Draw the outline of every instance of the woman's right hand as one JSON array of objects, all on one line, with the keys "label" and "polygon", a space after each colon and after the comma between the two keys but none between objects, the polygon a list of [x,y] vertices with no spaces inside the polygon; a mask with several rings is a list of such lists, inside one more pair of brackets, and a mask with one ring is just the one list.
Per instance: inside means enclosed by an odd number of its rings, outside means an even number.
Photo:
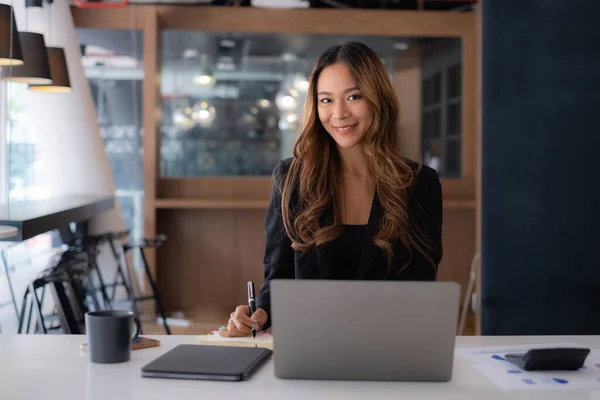
[{"label": "woman's right hand", "polygon": [[265,324],[268,318],[267,312],[264,309],[258,308],[252,316],[249,316],[249,305],[240,305],[230,315],[227,327],[219,330],[219,334],[224,337],[237,337],[246,336],[250,334],[253,327],[258,332],[260,332]]}]

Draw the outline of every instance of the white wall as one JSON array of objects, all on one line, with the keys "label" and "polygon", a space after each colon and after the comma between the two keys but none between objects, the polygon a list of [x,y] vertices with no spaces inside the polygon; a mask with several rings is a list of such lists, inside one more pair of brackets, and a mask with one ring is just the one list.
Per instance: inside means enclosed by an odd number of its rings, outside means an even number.
[{"label": "white wall", "polygon": [[[64,48],[67,59],[72,89],[71,93],[44,93],[28,92],[26,101],[27,115],[31,116],[29,123],[32,131],[36,134],[40,158],[43,163],[51,196],[83,194],[96,194],[113,196],[115,189],[108,159],[105,153],[97,122],[95,109],[88,82],[83,69],[71,14],[66,0],[56,0],[52,3],[50,42],[48,38],[48,4],[40,11],[26,11],[23,0],[14,1],[18,30],[45,33],[47,46],[56,46]],[[118,204],[114,209],[92,220],[90,224],[90,232],[97,233],[112,230],[123,230],[124,226]]]}]

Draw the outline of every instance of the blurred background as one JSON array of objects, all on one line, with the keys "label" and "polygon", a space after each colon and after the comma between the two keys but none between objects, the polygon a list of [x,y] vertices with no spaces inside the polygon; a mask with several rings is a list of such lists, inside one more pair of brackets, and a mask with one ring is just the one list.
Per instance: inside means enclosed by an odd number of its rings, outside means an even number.
[{"label": "blurred background", "polygon": [[[597,190],[586,187],[596,174],[583,167],[568,190],[556,186],[558,176],[568,180],[562,159],[582,162],[569,149],[592,150],[590,88],[599,86],[592,72],[599,61],[592,49],[599,37],[589,17],[598,7],[579,0],[569,6],[557,0],[522,7],[517,0],[280,0],[130,1],[4,0],[0,13],[0,224],[6,232],[0,242],[4,261],[0,269],[0,324],[2,331],[24,331],[18,322],[32,319],[30,283],[64,261],[66,251],[85,253],[80,262],[86,275],[83,307],[132,307],[142,318],[147,332],[203,333],[222,325],[235,305],[246,303],[245,281],[262,281],[263,223],[271,188],[271,171],[280,160],[290,157],[302,123],[309,76],[316,59],[329,46],[357,39],[374,49],[384,63],[401,106],[400,137],[404,154],[437,170],[442,180],[444,200],[444,255],[438,278],[462,284],[460,334],[559,333],[568,321],[574,334],[600,329],[597,261],[586,254],[596,222],[586,219],[599,199]],[[47,297],[40,304],[52,332],[74,333],[64,326],[80,324],[75,309],[72,324],[63,315],[59,297]],[[556,286],[568,276],[566,270],[581,277],[568,279],[573,290],[556,300]],[[543,312],[551,304],[562,304],[561,316],[548,322]],[[578,19],[577,31],[566,30],[568,17]],[[590,192],[594,195],[574,206],[574,200]],[[43,331],[39,320],[29,331]],[[573,206],[581,218],[569,218]],[[578,231],[578,240],[566,236]],[[559,252],[567,246],[570,256]]]}]

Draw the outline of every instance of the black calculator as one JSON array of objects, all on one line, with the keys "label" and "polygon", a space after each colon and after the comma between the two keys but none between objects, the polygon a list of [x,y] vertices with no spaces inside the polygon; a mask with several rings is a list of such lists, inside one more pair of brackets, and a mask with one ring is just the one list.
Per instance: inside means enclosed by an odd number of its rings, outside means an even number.
[{"label": "black calculator", "polygon": [[590,348],[541,348],[539,349],[532,349],[522,353],[514,353],[506,354],[505,357],[508,361],[516,365],[523,370],[530,371],[560,371],[577,370],[581,368],[590,352]]}]

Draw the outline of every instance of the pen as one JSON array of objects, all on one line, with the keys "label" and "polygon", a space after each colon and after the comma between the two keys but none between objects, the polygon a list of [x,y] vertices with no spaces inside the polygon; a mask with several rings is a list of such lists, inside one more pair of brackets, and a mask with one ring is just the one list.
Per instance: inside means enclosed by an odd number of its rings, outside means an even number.
[{"label": "pen", "polygon": [[[249,281],[247,285],[248,289],[248,303],[250,310],[250,317],[254,314],[256,310],[254,285],[253,281]],[[252,334],[254,339],[256,336],[256,331],[253,327],[252,330]]]}]

